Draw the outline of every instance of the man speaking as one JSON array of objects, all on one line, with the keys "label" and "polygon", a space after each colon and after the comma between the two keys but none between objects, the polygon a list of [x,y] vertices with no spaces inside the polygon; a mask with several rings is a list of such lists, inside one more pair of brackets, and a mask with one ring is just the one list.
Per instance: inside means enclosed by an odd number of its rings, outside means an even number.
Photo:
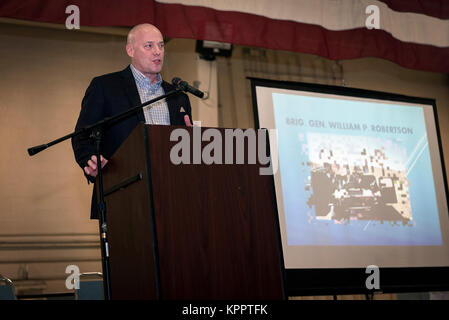
[{"label": "man speaking", "polygon": [[[175,89],[172,85],[163,80],[160,74],[164,60],[164,41],[161,32],[154,26],[150,24],[141,24],[132,28],[128,34],[126,47],[126,51],[131,60],[131,64],[122,71],[95,77],[91,82],[82,101],[82,106],[75,131],[108,117],[118,114],[171,91]],[[104,132],[103,141],[101,147],[101,167],[105,166],[110,158],[139,122],[143,121],[148,124],[167,125],[192,125],[190,100],[186,94],[182,93],[167,98],[145,107],[136,115],[115,125]],[[83,170],[89,182],[95,182],[97,171],[96,147],[95,142],[88,134],[75,136],[72,140],[72,145],[77,162]],[[91,219],[98,219],[96,192],[94,185],[92,198]]]}]

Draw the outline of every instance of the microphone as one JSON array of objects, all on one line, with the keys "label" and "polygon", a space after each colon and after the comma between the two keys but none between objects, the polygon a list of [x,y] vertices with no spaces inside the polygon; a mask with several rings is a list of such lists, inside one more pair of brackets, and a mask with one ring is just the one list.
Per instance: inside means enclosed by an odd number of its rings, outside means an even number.
[{"label": "microphone", "polygon": [[189,92],[194,95],[200,98],[203,98],[204,94],[203,92],[196,88],[191,86],[185,81],[177,77],[176,77],[172,79],[172,84],[176,87],[182,90],[182,91]]}]

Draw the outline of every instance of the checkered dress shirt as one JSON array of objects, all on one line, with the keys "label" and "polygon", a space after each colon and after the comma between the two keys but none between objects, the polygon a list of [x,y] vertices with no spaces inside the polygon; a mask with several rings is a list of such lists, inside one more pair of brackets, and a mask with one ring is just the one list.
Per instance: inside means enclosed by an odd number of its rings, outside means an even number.
[{"label": "checkered dress shirt", "polygon": [[[162,78],[159,73],[157,76],[157,81],[153,84],[151,84],[149,79],[139,71],[131,64],[131,69],[136,83],[140,98],[142,104],[143,103],[165,94],[164,90],[161,85],[162,83]],[[147,124],[170,125],[170,122],[168,106],[164,98],[150,105],[145,106],[143,109],[145,120]]]}]

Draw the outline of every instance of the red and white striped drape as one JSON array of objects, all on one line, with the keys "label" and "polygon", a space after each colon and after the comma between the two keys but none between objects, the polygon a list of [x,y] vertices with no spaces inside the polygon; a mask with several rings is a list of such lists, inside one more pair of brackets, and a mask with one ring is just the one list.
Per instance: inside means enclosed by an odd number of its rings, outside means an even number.
[{"label": "red and white striped drape", "polygon": [[[250,0],[71,0],[0,0],[0,17],[65,24],[68,15],[65,10],[68,5],[77,5],[80,10],[80,26],[130,26],[145,22],[153,23],[158,26],[165,36],[173,38],[186,38],[218,41],[251,46],[257,46],[271,49],[295,51],[314,54],[331,59],[350,59],[364,57],[376,57],[389,60],[408,68],[438,72],[449,73],[449,0]],[[365,10],[369,6],[376,6],[379,14],[379,29],[368,29],[364,23],[372,15]]]}]

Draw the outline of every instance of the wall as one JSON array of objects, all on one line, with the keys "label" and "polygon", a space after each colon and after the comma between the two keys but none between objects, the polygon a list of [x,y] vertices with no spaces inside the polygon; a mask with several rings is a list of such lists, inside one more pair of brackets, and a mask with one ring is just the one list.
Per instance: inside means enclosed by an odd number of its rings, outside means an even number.
[{"label": "wall", "polygon": [[[0,24],[0,135],[1,139],[0,152],[0,273],[15,280],[19,293],[65,291],[66,266],[72,264],[78,265],[81,272],[101,271],[101,258],[98,237],[98,222],[90,220],[90,201],[92,186],[87,184],[80,168],[75,163],[70,141],[65,141],[31,157],[27,155],[27,148],[49,142],[73,131],[80,110],[81,100],[90,81],[95,76],[121,70],[129,64],[129,59],[124,50],[127,30],[117,30],[115,35],[9,24]],[[201,61],[195,57],[193,41],[173,40],[167,42],[166,66],[163,76],[166,80],[178,76],[190,82],[198,80],[204,85],[208,84],[209,71],[200,80],[197,69]],[[200,105],[212,110],[211,101],[191,98],[194,120],[198,119]],[[212,116],[202,124],[215,126],[218,120]],[[212,82],[212,90],[217,87]]]},{"label": "wall", "polygon": [[66,265],[77,264],[82,272],[101,271],[97,221],[89,221],[89,200],[92,187],[87,185],[80,168],[75,165],[70,141],[63,142],[31,158],[27,153],[28,147],[48,142],[73,131],[80,108],[80,101],[92,77],[99,74],[123,68],[128,61],[123,49],[123,38],[119,37],[2,24],[0,28],[0,98],[0,136],[3,142],[0,146],[1,159],[0,164],[0,273],[17,280],[19,292],[63,291]]}]

